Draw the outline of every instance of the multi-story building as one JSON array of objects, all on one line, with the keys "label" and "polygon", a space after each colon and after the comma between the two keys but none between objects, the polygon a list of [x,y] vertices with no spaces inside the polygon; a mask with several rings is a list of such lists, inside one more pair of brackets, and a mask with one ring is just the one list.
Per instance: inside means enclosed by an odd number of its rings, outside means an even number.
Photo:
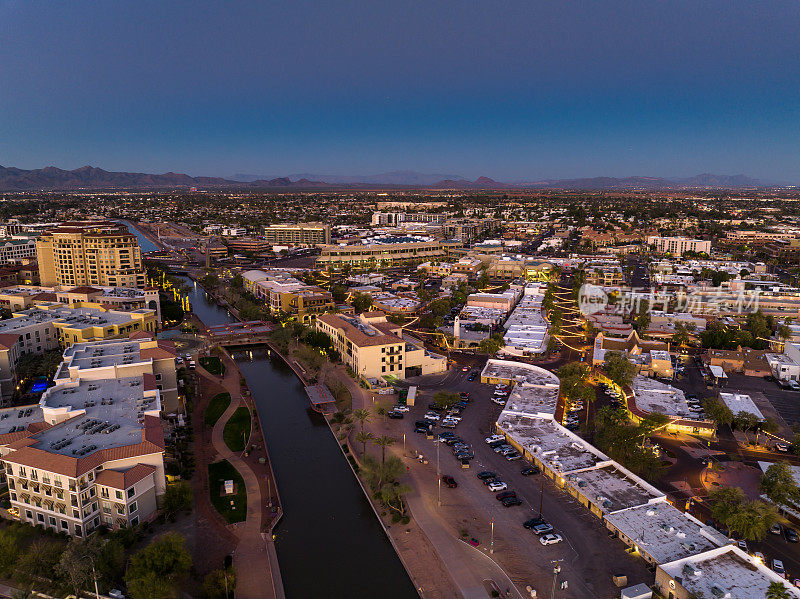
[{"label": "multi-story building", "polygon": [[287,271],[267,271],[251,270],[242,274],[243,282],[245,289],[265,302],[269,306],[271,313],[276,314],[283,313],[304,322],[312,320],[319,314],[334,309],[335,305],[329,292],[317,286],[307,284],[293,277]]},{"label": "multi-story building", "polygon": [[375,226],[397,226],[403,223],[442,223],[448,218],[449,214],[441,212],[437,213],[417,212],[410,213],[402,212],[385,212],[377,211],[372,214],[371,223]]},{"label": "multi-story building", "polygon": [[725,240],[730,243],[741,243],[753,246],[759,246],[768,244],[775,241],[781,240],[788,241],[797,238],[797,234],[789,232],[761,231],[751,230],[736,230],[732,231],[727,231]]},{"label": "multi-story building", "polygon": [[362,243],[346,245],[326,245],[321,247],[321,254],[316,261],[317,268],[324,269],[330,266],[336,268],[347,266],[355,268],[386,268],[400,266],[413,266],[428,261],[447,259],[453,250],[463,247],[463,243],[459,241],[447,241],[411,236],[400,237],[392,236],[382,236],[362,240]]},{"label": "multi-story building", "polygon": [[152,373],[137,376],[88,380],[63,378],[44,393],[39,404],[0,410],[0,454],[9,489],[9,499],[22,521],[76,537],[85,537],[102,526],[113,529],[132,526],[155,518],[159,498],[166,490],[163,454],[165,445],[159,416],[161,397]]},{"label": "multi-story building", "polygon": [[36,259],[36,243],[35,239],[29,238],[6,238],[0,240],[0,265],[17,264]]},{"label": "multi-story building", "polygon": [[450,219],[444,222],[443,227],[443,231],[445,236],[450,239],[455,239],[463,241],[471,241],[479,237],[497,230],[500,228],[501,220],[492,218],[484,218],[478,219],[464,218],[462,219]]},{"label": "multi-story building", "polygon": [[660,253],[668,253],[674,256],[679,256],[688,251],[711,254],[711,241],[681,237],[671,237],[649,236],[647,239],[647,244],[655,247],[655,250]]},{"label": "multi-story building", "polygon": [[109,221],[80,221],[63,223],[43,233],[36,243],[41,285],[74,287],[85,285],[142,288],[146,287],[146,275],[137,238],[122,224]]},{"label": "multi-story building", "polygon": [[308,223],[281,223],[264,226],[264,235],[267,242],[272,245],[311,246],[330,244],[331,240],[331,236],[330,225],[321,223],[310,222]]},{"label": "multi-story building", "polygon": [[244,252],[257,253],[266,252],[271,249],[271,244],[267,241],[263,239],[250,237],[227,237],[223,240],[226,246],[231,252]]},{"label": "multi-story building", "polygon": [[154,333],[156,329],[156,319],[154,310],[141,309],[130,312],[113,311],[100,308],[74,308],[51,302],[38,302],[34,307],[14,313],[12,318],[0,320],[0,394],[5,402],[13,395],[17,382],[16,365],[23,354],[39,354],[62,347],[66,348],[76,343],[123,337],[139,331]]},{"label": "multi-story building", "polygon": [[359,317],[348,317],[336,314],[326,314],[317,318],[316,328],[330,337],[336,350],[340,353],[343,362],[355,372],[359,378],[369,382],[382,379],[386,377],[403,378],[410,376],[430,374],[447,371],[447,362],[446,357],[433,354],[427,351],[421,343],[417,344],[402,336],[402,327],[387,321],[384,313],[380,312],[362,313]]}]

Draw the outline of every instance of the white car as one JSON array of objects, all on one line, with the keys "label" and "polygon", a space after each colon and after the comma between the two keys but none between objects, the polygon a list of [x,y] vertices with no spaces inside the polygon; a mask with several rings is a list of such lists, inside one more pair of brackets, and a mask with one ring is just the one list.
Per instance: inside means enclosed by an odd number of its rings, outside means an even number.
[{"label": "white car", "polygon": [[505,405],[506,401],[504,397],[500,398],[501,397],[494,397],[490,400],[493,402],[499,405]]},{"label": "white car", "polygon": [[490,444],[499,441],[503,441],[505,440],[505,436],[497,434],[485,438],[485,443]]},{"label": "white car", "polygon": [[507,489],[507,484],[501,481],[496,481],[488,484],[488,489],[493,492],[503,491]]},{"label": "white car", "polygon": [[400,412],[409,412],[411,408],[407,405],[399,404],[393,407],[394,410]]},{"label": "white car", "polygon": [[545,546],[560,543],[563,539],[560,534],[552,533],[550,534],[546,534],[541,536],[539,540],[540,543]]},{"label": "white car", "polygon": [[427,420],[433,421],[437,421],[440,419],[440,415],[438,413],[434,412],[429,412],[425,414],[423,418]]}]

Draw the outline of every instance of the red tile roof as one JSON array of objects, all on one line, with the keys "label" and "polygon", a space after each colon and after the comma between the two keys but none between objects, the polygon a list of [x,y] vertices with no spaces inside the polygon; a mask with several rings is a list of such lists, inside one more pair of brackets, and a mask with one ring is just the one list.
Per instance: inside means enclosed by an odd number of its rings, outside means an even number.
[{"label": "red tile roof", "polygon": [[112,470],[104,470],[97,475],[96,480],[97,484],[123,490],[127,489],[156,471],[154,466],[147,464],[138,464],[124,471]]}]

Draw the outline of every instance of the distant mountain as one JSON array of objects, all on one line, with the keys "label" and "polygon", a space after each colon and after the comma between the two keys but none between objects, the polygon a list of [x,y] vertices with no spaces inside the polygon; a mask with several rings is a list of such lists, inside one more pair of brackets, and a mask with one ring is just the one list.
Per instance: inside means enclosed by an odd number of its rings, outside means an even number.
[{"label": "distant mountain", "polygon": [[[353,176],[322,175],[310,173],[299,173],[287,175],[291,180],[295,181],[303,179],[314,181],[323,181],[332,185],[376,185],[399,186],[430,186],[444,180],[461,181],[467,180],[463,177],[457,175],[437,174],[428,174],[411,171],[398,170],[374,175]],[[249,182],[261,179],[270,179],[271,177],[253,175],[241,173],[236,173],[231,179],[244,182]]]},{"label": "distant mountain", "polygon": [[91,189],[171,189],[195,187],[205,189],[211,188],[238,187],[258,188],[291,187],[299,188],[324,186],[329,188],[328,184],[304,179],[292,182],[289,178],[284,177],[267,180],[257,180],[247,183],[214,177],[192,177],[188,175],[170,172],[162,174],[155,174],[106,171],[95,167],[86,166],[73,170],[65,170],[50,166],[40,169],[28,170],[0,166],[0,191],[68,190]]},{"label": "distant mountain", "polygon": [[400,188],[412,187],[434,189],[548,189],[603,190],[630,190],[744,188],[764,187],[768,184],[744,175],[716,175],[706,173],[683,179],[650,177],[551,179],[505,183],[483,176],[473,181],[453,175],[424,174],[411,171],[396,171],[364,177],[322,176],[306,173],[277,177],[262,177],[240,174],[231,178],[209,177],[197,177],[171,172],[156,174],[107,171],[96,167],[86,166],[73,170],[65,170],[53,167],[29,170],[0,166],[0,191],[151,189],[178,189],[196,187],[200,189],[281,189],[393,187]]}]

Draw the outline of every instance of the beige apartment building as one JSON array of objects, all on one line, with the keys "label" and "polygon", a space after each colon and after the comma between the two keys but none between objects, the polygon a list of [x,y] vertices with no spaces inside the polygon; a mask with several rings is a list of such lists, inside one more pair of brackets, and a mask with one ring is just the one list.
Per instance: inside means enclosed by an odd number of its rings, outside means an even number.
[{"label": "beige apartment building", "polygon": [[330,225],[317,222],[310,222],[306,223],[281,223],[265,226],[264,231],[265,240],[272,245],[289,245],[293,246],[304,245],[320,245],[329,244],[331,241]]},{"label": "beige apartment building", "polygon": [[428,261],[446,260],[454,250],[464,247],[462,241],[423,240],[412,238],[401,238],[387,237],[368,240],[363,243],[344,245],[322,245],[321,253],[316,262],[316,268],[324,269],[330,266],[336,268],[347,266],[355,268],[387,268],[399,266],[413,266]]},{"label": "beige apartment building", "polygon": [[680,257],[684,253],[689,251],[710,254],[711,252],[711,240],[694,239],[683,237],[671,237],[649,236],[647,239],[647,244],[655,247],[655,250],[660,253],[668,253],[673,256]]},{"label": "beige apartment building", "polygon": [[153,375],[146,374],[124,378],[83,380],[62,379],[44,393],[39,404],[0,410],[0,456],[8,484],[10,504],[19,511],[19,519],[40,527],[78,537],[85,537],[102,526],[113,529],[131,526],[153,519],[157,513],[158,499],[166,490],[163,454],[165,445],[160,420],[160,393]]},{"label": "beige apartment building", "polygon": [[63,223],[43,233],[36,243],[36,249],[41,285],[46,286],[57,286],[73,287],[87,285],[114,287],[144,288],[146,284],[146,275],[137,238],[122,224],[110,221],[79,221]]},{"label": "beige apartment building", "polygon": [[317,317],[316,328],[330,337],[343,362],[365,381],[431,374],[448,370],[446,357],[429,353],[424,347],[402,337],[402,327],[387,321],[384,312],[362,313],[358,318],[334,314],[327,314]]}]

